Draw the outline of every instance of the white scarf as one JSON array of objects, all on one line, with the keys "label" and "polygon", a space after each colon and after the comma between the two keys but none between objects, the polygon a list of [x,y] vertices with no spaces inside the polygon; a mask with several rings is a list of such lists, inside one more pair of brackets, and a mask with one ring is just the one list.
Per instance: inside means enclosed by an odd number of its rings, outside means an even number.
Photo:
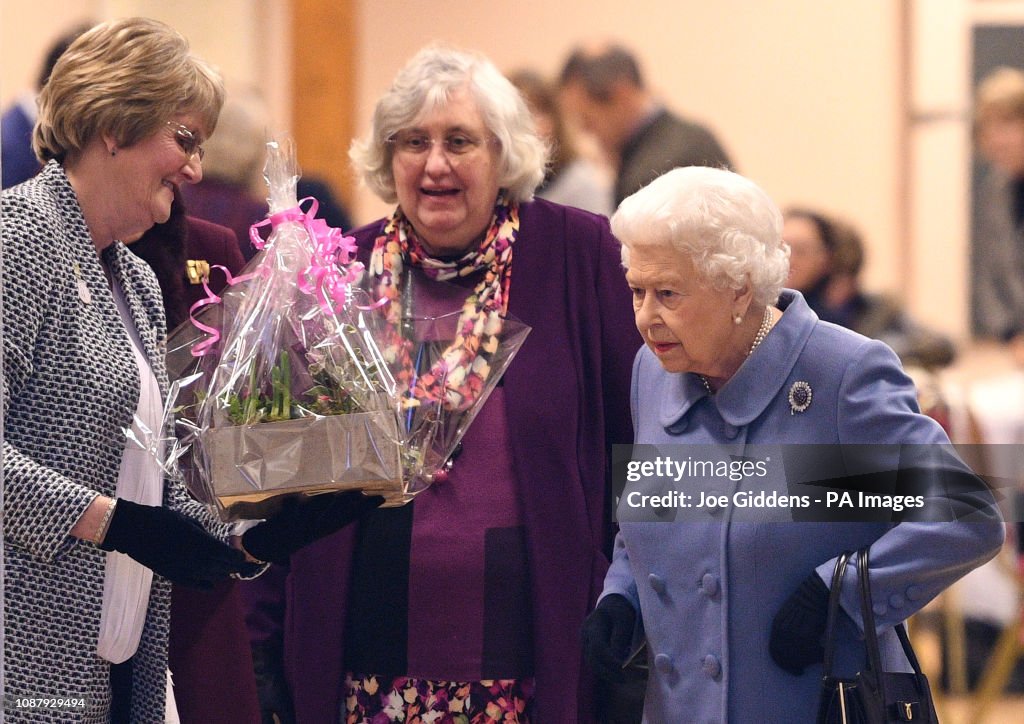
[{"label": "white scarf", "polygon": [[[102,658],[113,663],[122,663],[131,657],[138,648],[147,612],[153,574],[151,570],[126,555],[116,552],[107,552],[103,600],[97,651]],[[116,491],[117,497],[146,505],[162,505],[163,475],[155,456],[125,439],[126,445],[121,462]],[[159,385],[146,357],[119,285],[115,282],[113,286],[114,298],[130,337],[138,365],[141,383],[137,416],[151,431],[160,429],[163,411]],[[133,419],[133,431],[142,440],[142,433]]]}]

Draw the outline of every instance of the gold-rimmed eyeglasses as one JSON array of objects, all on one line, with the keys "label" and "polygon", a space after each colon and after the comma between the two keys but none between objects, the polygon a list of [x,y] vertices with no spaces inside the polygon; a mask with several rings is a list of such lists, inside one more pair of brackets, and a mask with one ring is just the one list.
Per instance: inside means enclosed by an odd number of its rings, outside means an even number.
[{"label": "gold-rimmed eyeglasses", "polygon": [[197,156],[201,162],[205,156],[205,151],[195,133],[182,124],[167,120],[166,125],[172,129],[176,143],[186,155],[190,161]]},{"label": "gold-rimmed eyeglasses", "polygon": [[434,146],[439,143],[449,163],[454,164],[466,159],[487,142],[465,132],[452,132],[441,138],[435,138],[424,132],[412,131],[404,131],[396,134],[387,140],[396,155],[412,160],[425,158]]}]

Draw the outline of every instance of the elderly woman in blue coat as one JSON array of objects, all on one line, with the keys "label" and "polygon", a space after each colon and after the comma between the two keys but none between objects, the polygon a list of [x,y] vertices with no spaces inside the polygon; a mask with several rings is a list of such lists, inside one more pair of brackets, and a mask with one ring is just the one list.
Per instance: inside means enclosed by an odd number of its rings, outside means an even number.
[{"label": "elderly woman in blue coat", "polygon": [[[914,388],[892,351],[883,344],[819,320],[797,292],[781,289],[788,272],[788,249],[781,240],[781,216],[775,204],[752,182],[726,170],[694,167],[670,171],[624,201],[611,221],[633,296],[636,324],[645,341],[634,362],[631,397],[636,443],[724,446],[741,450],[752,445],[948,444],[940,426],[919,412]],[[702,522],[622,522],[600,602],[583,627],[584,651],[594,671],[604,679],[619,679],[635,627],[641,618],[652,663],[643,716],[650,722],[813,722],[822,674],[822,645],[831,577],[838,553],[868,546],[873,604],[886,666],[905,670],[907,663],[893,628],[961,576],[995,555],[1004,533],[998,512],[982,510],[979,522],[783,522],[735,521],[738,511],[726,507]],[[860,618],[855,575],[849,570],[843,587],[838,673],[856,673],[864,646],[857,639]]]}]

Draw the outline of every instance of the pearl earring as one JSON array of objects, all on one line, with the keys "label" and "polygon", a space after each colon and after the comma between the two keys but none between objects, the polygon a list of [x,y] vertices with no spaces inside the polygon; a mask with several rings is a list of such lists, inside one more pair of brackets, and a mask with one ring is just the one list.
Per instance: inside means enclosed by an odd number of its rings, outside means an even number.
[{"label": "pearl earring", "polygon": [[739,314],[736,314],[733,316],[733,320],[736,325],[740,325],[742,322],[743,317]]}]

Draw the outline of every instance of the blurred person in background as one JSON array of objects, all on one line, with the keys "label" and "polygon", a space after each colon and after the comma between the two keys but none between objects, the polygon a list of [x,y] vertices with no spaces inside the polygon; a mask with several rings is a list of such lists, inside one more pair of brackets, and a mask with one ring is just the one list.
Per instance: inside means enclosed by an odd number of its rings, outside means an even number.
[{"label": "blurred person in background", "polygon": [[886,343],[894,350],[906,366],[919,366],[931,371],[948,365],[955,359],[955,347],[950,339],[914,322],[898,303],[887,296],[865,292],[861,287],[860,277],[864,261],[864,248],[860,233],[854,226],[811,209],[794,207],[784,213],[783,239],[791,248],[790,271],[787,286],[801,292],[811,309],[824,321],[831,322]]},{"label": "blurred person in background", "polygon": [[1000,66],[981,81],[976,92],[974,108],[974,137],[978,151],[988,165],[979,196],[980,207],[976,209],[977,235],[972,244],[973,269],[972,316],[976,333],[1008,343],[1017,360],[1024,364],[1024,70]]},{"label": "blurred person in background", "polygon": [[573,50],[562,68],[559,82],[561,99],[566,113],[574,118],[581,129],[593,135],[616,170],[612,204],[616,206],[626,197],[664,173],[676,167],[695,166],[730,167],[731,161],[715,135],[705,126],[674,114],[660,102],[646,84],[636,59],[630,51],[618,45],[599,44]]},{"label": "blurred person in background", "polygon": [[[263,171],[270,128],[269,112],[261,94],[254,88],[240,88],[228,94],[218,124],[218,133],[210,140],[204,160],[204,178],[202,183],[183,189],[183,199],[190,215],[233,229],[246,262],[256,254],[249,235],[250,226],[266,216],[268,209]],[[333,227],[348,230],[351,225],[350,215],[323,180],[300,177],[296,189],[299,200],[312,195],[318,202],[317,216]]]},{"label": "blurred person in background", "polygon": [[245,262],[232,229],[188,215],[180,189],[176,189],[170,217],[166,222],[156,224],[135,239],[125,241],[133,253],[147,262],[155,273],[161,289],[169,332],[188,319],[190,309],[194,303],[206,297],[203,281],[207,281],[211,291],[218,295],[224,288],[227,280],[222,270],[212,270],[213,266],[222,266],[233,274],[239,273]]},{"label": "blurred person in background", "polygon": [[37,93],[42,89],[59,57],[78,36],[90,27],[92,23],[75,26],[58,37],[47,50],[37,78],[35,91],[22,93],[9,108],[5,110],[0,118],[0,173],[2,177],[2,189],[14,186],[34,176],[42,168],[32,148],[32,131],[37,118]]},{"label": "blurred person in background", "polygon": [[[391,300],[387,313],[396,324],[406,303],[425,317],[460,309],[459,329],[472,329],[496,313],[528,324],[532,331],[466,433],[445,481],[432,484],[406,506],[377,510],[359,526],[292,557],[283,586],[260,592],[250,615],[258,668],[277,671],[280,684],[266,687],[265,716],[291,717],[289,693],[298,722],[431,721],[590,722],[595,717],[591,679],[582,666],[579,632],[607,566],[608,521],[607,492],[610,444],[629,441],[628,366],[640,342],[629,318],[628,296],[607,218],[533,197],[544,175],[547,153],[527,106],[512,84],[483,56],[432,45],[412,57],[377,103],[368,135],[352,146],[351,155],[364,180],[395,212],[352,232],[375,293]],[[465,344],[481,344],[475,333],[467,335]],[[259,590],[269,579],[247,585]]]},{"label": "blurred person in background", "polygon": [[242,89],[227,95],[218,123],[218,132],[206,145],[203,182],[182,189],[183,201],[190,215],[230,228],[235,232],[239,248],[247,261],[257,252],[250,241],[249,232],[251,225],[263,219],[268,211],[267,201],[262,195],[265,185],[261,177],[266,155],[267,125],[267,113],[261,97],[255,90]]},{"label": "blurred person in background", "polygon": [[509,79],[522,95],[533,115],[539,134],[550,144],[551,156],[544,180],[536,192],[536,196],[558,203],[579,208],[609,217],[613,210],[610,184],[604,170],[591,160],[580,155],[563,118],[557,98],[556,89],[539,74],[529,70],[519,70],[508,75]]}]

